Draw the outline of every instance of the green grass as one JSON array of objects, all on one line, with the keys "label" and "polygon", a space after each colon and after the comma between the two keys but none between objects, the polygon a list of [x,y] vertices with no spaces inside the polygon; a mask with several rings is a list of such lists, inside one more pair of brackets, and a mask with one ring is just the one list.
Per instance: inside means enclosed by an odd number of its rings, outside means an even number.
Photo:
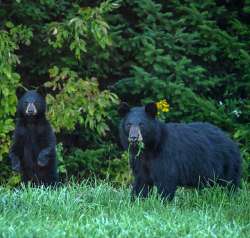
[{"label": "green grass", "polygon": [[61,187],[56,190],[37,188],[31,188],[10,190],[0,187],[0,237],[103,237],[203,237],[242,237],[250,237],[250,191],[245,183],[242,188],[235,196],[230,197],[219,188],[215,188],[205,189],[201,191],[179,189],[173,202],[163,202],[154,195],[145,200],[130,201],[130,190],[126,188],[115,188],[106,183],[88,184],[84,183],[80,185],[73,184]]}]

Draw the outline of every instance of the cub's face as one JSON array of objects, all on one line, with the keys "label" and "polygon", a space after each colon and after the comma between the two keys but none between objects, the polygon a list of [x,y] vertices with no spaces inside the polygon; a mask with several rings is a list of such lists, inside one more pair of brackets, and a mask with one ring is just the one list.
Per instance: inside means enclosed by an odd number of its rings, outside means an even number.
[{"label": "cub's face", "polygon": [[126,138],[127,143],[133,146],[133,145],[137,145],[137,144],[142,141],[145,145],[146,144],[150,143],[153,138],[155,138],[156,126],[156,121],[155,117],[157,113],[157,109],[155,104],[153,103],[148,104],[144,107],[137,107],[129,108],[128,104],[122,103],[119,109],[119,113],[123,118],[120,125],[120,131]]},{"label": "cub's face", "polygon": [[31,118],[36,117],[40,115],[44,115],[46,110],[46,104],[45,100],[38,92],[34,90],[29,90],[31,91],[28,91],[23,95],[19,101],[18,108],[17,110],[19,114],[20,115],[27,118]]}]

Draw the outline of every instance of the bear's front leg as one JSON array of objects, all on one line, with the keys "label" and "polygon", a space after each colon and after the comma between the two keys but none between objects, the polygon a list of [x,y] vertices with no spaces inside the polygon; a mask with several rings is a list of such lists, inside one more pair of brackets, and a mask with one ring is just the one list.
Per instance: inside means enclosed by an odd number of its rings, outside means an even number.
[{"label": "bear's front leg", "polygon": [[136,197],[139,197],[146,198],[151,190],[153,185],[149,184],[141,178],[136,178],[133,184],[132,191],[132,197],[133,201]]},{"label": "bear's front leg", "polygon": [[21,172],[21,163],[20,158],[22,158],[23,154],[23,138],[21,136],[20,137],[16,131],[15,130],[13,137],[13,143],[11,147],[9,152],[9,156],[8,156],[10,160],[11,164],[12,171],[13,170],[19,172]]},{"label": "bear's front leg", "polygon": [[155,184],[157,188],[158,192],[162,198],[163,200],[167,200],[171,201],[174,197],[175,193],[177,187],[173,181],[171,181],[166,182],[156,182],[156,184]]},{"label": "bear's front leg", "polygon": [[12,170],[16,171],[17,172],[21,172],[21,165],[20,160],[14,153],[10,153],[9,156],[11,162],[11,166]]},{"label": "bear's front leg", "polygon": [[37,159],[37,163],[40,167],[44,167],[48,165],[50,158],[54,156],[54,148],[49,147],[47,148],[42,150],[39,154]]},{"label": "bear's front leg", "polygon": [[47,166],[51,158],[55,158],[56,156],[55,148],[56,144],[56,141],[54,133],[53,133],[51,129],[47,135],[46,135],[45,139],[46,143],[46,147],[41,150],[38,156],[37,161],[38,166],[43,167]]}]

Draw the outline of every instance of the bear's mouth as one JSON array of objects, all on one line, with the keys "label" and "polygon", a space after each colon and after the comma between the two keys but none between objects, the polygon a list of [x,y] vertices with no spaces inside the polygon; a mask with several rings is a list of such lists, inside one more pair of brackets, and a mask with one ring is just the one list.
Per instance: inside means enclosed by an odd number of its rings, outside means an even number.
[{"label": "bear's mouth", "polygon": [[141,133],[140,128],[141,127],[133,125],[130,127],[128,139],[130,149],[130,153],[131,152],[136,155],[136,159],[139,156],[144,148],[143,138]]},{"label": "bear's mouth", "polygon": [[139,143],[139,141],[129,141],[129,146],[134,149],[136,149],[138,147]]},{"label": "bear's mouth", "polygon": [[133,142],[129,143],[129,149],[131,153],[135,155],[135,158],[139,158],[139,157],[143,151],[145,146],[142,140],[139,141],[138,139],[136,142]]},{"label": "bear's mouth", "polygon": [[36,115],[38,113],[33,112],[29,112],[24,114],[27,115],[25,116],[31,117]]}]

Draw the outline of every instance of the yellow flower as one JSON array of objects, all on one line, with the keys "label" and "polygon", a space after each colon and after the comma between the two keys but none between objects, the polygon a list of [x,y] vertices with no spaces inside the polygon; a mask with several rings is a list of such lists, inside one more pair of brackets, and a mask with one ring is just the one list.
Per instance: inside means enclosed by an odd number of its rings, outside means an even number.
[{"label": "yellow flower", "polygon": [[168,112],[169,110],[169,105],[167,101],[166,100],[165,98],[164,100],[162,100],[156,103],[157,109],[160,111],[164,112]]}]

